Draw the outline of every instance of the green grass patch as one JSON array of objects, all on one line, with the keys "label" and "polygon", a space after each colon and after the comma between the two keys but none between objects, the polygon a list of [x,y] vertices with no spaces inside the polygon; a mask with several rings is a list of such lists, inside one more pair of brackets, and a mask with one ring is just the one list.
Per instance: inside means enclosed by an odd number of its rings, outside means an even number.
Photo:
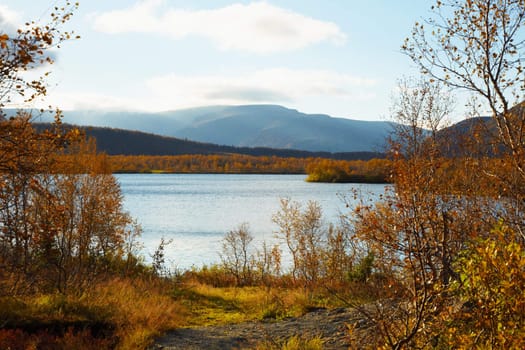
[{"label": "green grass patch", "polygon": [[206,326],[236,323],[252,320],[279,320],[289,317],[297,317],[319,307],[332,307],[341,306],[341,301],[325,295],[308,292],[301,288],[278,288],[256,287],[215,287],[198,283],[188,284],[174,292],[174,298],[189,311],[188,325],[195,326]]}]

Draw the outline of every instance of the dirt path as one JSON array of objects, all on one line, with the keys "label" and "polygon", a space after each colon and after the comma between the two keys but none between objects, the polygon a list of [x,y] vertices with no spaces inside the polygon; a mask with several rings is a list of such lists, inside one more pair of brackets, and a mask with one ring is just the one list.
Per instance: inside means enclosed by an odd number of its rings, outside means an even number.
[{"label": "dirt path", "polygon": [[196,328],[184,328],[173,331],[157,341],[151,349],[175,350],[184,349],[188,350],[245,349],[254,348],[257,343],[272,341],[278,342],[296,335],[307,340],[320,335],[323,341],[325,349],[348,349],[349,345],[347,328],[347,324],[358,322],[359,318],[355,311],[343,308],[331,309],[319,309],[297,318],[289,318],[282,321],[254,321],[224,326],[220,326]]}]

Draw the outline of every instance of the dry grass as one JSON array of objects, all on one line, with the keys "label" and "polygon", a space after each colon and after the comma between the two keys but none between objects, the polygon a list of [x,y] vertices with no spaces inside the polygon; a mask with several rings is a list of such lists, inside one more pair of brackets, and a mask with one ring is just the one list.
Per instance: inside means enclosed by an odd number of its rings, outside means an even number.
[{"label": "dry grass", "polygon": [[295,336],[281,342],[265,342],[257,345],[256,350],[323,350],[323,342],[320,337],[316,337],[312,339],[303,339],[299,337]]},{"label": "dry grass", "polygon": [[3,329],[0,330],[0,349],[98,349],[143,349],[152,343],[153,339],[164,331],[185,325],[186,310],[170,296],[173,285],[166,281],[152,278],[146,279],[115,279],[93,285],[90,289],[80,296],[53,294],[40,295],[22,298],[0,298],[0,321]]},{"label": "dry grass", "polygon": [[336,306],[337,301],[320,295],[315,295],[300,288],[235,287],[215,287],[193,281],[185,283],[176,293],[176,299],[190,311],[189,324],[197,326],[205,326],[234,323],[257,319],[282,319],[288,317],[296,317],[302,315],[312,308]]},{"label": "dry grass", "polygon": [[[80,295],[44,294],[21,298],[0,298],[0,349],[66,349],[68,344],[77,344],[72,348],[85,349],[145,349],[160,335],[168,330],[180,327],[222,325],[258,319],[279,320],[288,317],[296,317],[304,314],[313,308],[341,306],[341,301],[323,289],[314,291],[295,286],[218,287],[203,283],[191,277],[178,282],[149,275],[140,278],[115,278],[94,284]],[[316,348],[308,346],[315,343],[315,339],[307,340],[308,347],[303,339],[290,338],[287,342],[265,345],[269,349],[294,349],[295,344],[301,344],[299,348]]]},{"label": "dry grass", "polygon": [[114,279],[99,286],[91,292],[87,298],[90,304],[96,307],[110,307],[109,322],[116,326],[115,333],[119,340],[118,349],[141,349],[149,345],[154,338],[167,330],[185,325],[186,310],[170,296],[172,286],[165,281],[149,279],[148,280],[138,279],[131,280],[127,279]]}]

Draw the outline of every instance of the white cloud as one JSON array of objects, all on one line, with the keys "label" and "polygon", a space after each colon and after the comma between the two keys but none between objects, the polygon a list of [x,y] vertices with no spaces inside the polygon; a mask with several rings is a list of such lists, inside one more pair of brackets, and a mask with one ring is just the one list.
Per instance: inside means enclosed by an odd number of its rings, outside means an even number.
[{"label": "white cloud", "polygon": [[[60,90],[56,90],[47,96],[38,99],[29,107],[36,108],[48,108],[48,106],[57,107],[63,110],[109,110],[124,111],[147,110],[152,106],[145,100],[139,100],[135,98],[118,96],[114,96],[97,92],[79,91],[71,92]],[[14,105],[18,108],[24,105]]]},{"label": "white cloud", "polygon": [[295,70],[284,68],[274,68],[233,75],[185,76],[174,74],[152,78],[147,83],[154,95],[169,101],[178,101],[195,105],[212,104],[274,103],[287,103],[314,97],[332,97],[349,99],[368,98],[370,91],[367,91],[377,83],[373,80],[364,78],[357,78],[349,75],[327,70]]},{"label": "white cloud", "polygon": [[20,18],[19,14],[4,5],[0,5],[0,33],[6,33],[11,34],[16,33],[16,29],[19,22]]},{"label": "white cloud", "polygon": [[95,14],[93,24],[95,29],[102,32],[114,34],[136,32],[166,35],[176,40],[193,35],[209,39],[219,48],[225,50],[237,50],[258,53],[265,53],[294,50],[325,41],[340,44],[346,40],[346,36],[335,23],[317,20],[270,4],[266,2],[253,2],[249,4],[233,4],[222,8],[207,10],[187,10],[171,8],[163,10],[164,0],[144,0],[127,9],[111,11],[99,14]]},{"label": "white cloud", "polygon": [[144,88],[134,96],[97,92],[71,92],[57,89],[42,101],[36,101],[38,106],[56,105],[65,110],[79,109],[127,110],[164,111],[192,107],[213,105],[278,104],[303,110],[302,106],[307,106],[307,111],[345,115],[344,111],[350,107],[373,101],[377,98],[375,89],[379,83],[371,79],[355,77],[350,75],[328,70],[297,70],[286,68],[274,68],[236,74],[225,74],[190,76],[171,74],[152,78],[144,83]]}]

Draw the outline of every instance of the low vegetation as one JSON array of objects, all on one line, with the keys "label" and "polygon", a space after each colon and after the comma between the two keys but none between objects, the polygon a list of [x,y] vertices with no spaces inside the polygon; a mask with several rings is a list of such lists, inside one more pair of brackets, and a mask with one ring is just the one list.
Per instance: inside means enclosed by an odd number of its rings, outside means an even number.
[{"label": "low vegetation", "polygon": [[391,164],[388,159],[373,159],[366,161],[345,161],[325,159],[317,159],[308,163],[305,169],[308,176],[306,181],[313,182],[325,182],[368,183],[387,183],[391,181],[390,174],[390,168]]}]

